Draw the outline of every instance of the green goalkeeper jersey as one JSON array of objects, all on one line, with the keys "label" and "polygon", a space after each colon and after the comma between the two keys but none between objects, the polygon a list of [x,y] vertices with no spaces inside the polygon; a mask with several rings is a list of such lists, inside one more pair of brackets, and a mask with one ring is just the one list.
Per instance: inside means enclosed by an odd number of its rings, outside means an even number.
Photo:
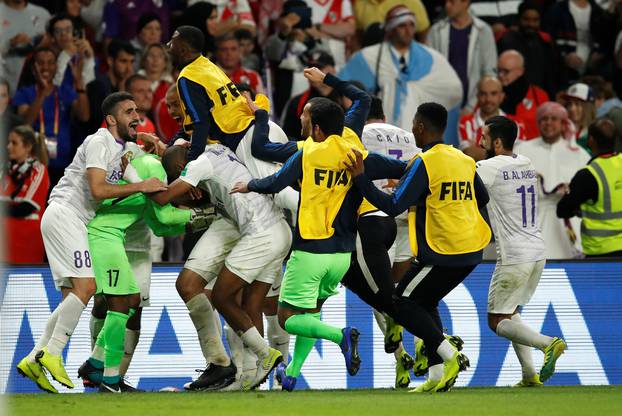
[{"label": "green goalkeeper jersey", "polygon": [[[89,235],[99,237],[124,241],[127,229],[142,218],[157,236],[179,235],[185,233],[185,226],[190,220],[191,214],[189,210],[178,209],[169,204],[162,206],[154,202],[144,194],[140,192],[126,197],[105,200],[98,209],[95,216],[87,225]],[[164,182],[166,181],[166,173],[161,163],[156,156],[148,154],[134,159],[130,162],[139,177],[143,180],[154,177]],[[128,182],[121,180],[120,184]]]}]

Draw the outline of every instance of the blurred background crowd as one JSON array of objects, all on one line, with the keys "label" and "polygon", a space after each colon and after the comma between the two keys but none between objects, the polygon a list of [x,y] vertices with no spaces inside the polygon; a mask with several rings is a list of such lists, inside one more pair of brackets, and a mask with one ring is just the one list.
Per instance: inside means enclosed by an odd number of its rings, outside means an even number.
[{"label": "blurred background crowd", "polygon": [[[580,258],[579,219],[559,219],[558,205],[574,175],[589,162],[593,152],[588,127],[599,118],[608,118],[622,132],[622,0],[528,0],[522,1],[456,0],[67,0],[5,0],[0,3],[0,131],[7,157],[2,173],[2,198],[9,263],[40,263],[46,259],[38,227],[51,188],[57,183],[84,138],[104,125],[100,106],[104,96],[117,91],[129,91],[135,98],[141,117],[140,131],[157,134],[164,143],[171,143],[180,133],[179,97],[168,88],[175,83],[179,69],[172,67],[166,45],[177,26],[190,24],[200,29],[207,39],[204,54],[220,66],[241,89],[267,95],[272,102],[271,116],[292,140],[300,139],[300,113],[308,100],[319,95],[331,98],[347,109],[352,103],[325,85],[309,84],[301,71],[310,65],[352,81],[383,100],[386,121],[410,131],[413,116],[419,103],[433,101],[443,104],[452,114],[445,139],[478,161],[487,156],[479,144],[481,128],[486,120],[497,115],[508,115],[519,125],[517,151],[530,157],[542,181],[538,196],[547,246],[547,258]],[[151,253],[154,261],[182,261],[191,239],[153,239]],[[616,133],[616,151],[621,145]]]}]

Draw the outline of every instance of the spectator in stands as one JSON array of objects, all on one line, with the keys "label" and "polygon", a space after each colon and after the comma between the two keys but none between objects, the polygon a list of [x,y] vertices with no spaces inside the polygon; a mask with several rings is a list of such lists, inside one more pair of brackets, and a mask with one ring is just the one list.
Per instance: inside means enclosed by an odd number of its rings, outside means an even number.
[{"label": "spectator in stands", "polygon": [[74,24],[74,26],[83,32],[83,37],[87,39],[91,45],[95,45],[96,41],[96,32],[95,28],[91,26],[83,19],[82,14],[84,4],[89,3],[89,0],[66,0],[61,3],[60,12],[65,13],[70,16]]},{"label": "spectator in stands", "polygon": [[427,44],[438,51],[447,59],[458,75],[462,84],[463,93],[461,106],[465,114],[474,110],[477,99],[477,82],[486,75],[494,75],[497,63],[497,54],[495,42],[492,31],[489,25],[469,12],[470,0],[445,0],[445,9],[447,17],[433,24],[428,35]]},{"label": "spectator in stands", "polygon": [[45,144],[42,137],[36,133],[30,126],[22,125],[12,129],[8,135],[7,155],[9,162],[6,168],[2,172],[1,187],[1,198],[4,215],[4,223],[5,241],[7,242],[6,259],[9,263],[42,263],[44,258],[44,248],[40,230],[40,222],[46,203],[50,183],[46,166],[47,158]]},{"label": "spectator in stands", "polygon": [[182,128],[183,116],[181,106],[176,84],[172,84],[169,88],[164,99],[159,101],[154,114],[154,120],[159,137],[167,144],[173,144],[176,138],[182,137],[188,139]]},{"label": "spectator in stands", "polygon": [[612,108],[622,108],[622,101],[617,96],[610,81],[606,81],[603,77],[597,76],[586,76],[582,80],[591,87],[596,112],[596,117],[599,118],[606,116]]},{"label": "spectator in stands", "polygon": [[185,9],[182,14],[179,20],[179,26],[186,25],[195,27],[202,31],[205,41],[203,56],[211,57],[215,51],[214,37],[219,23],[217,9],[213,4],[205,2],[198,2]]},{"label": "spectator in stands", "polygon": [[101,42],[103,35],[104,27],[103,20],[104,16],[103,14],[105,6],[108,0],[80,0],[82,5],[81,16],[84,21],[94,32],[94,40]]},{"label": "spectator in stands", "polygon": [[52,17],[49,22],[48,28],[48,32],[51,42],[50,47],[54,50],[57,55],[57,71],[54,78],[54,84],[60,86],[67,78],[67,82],[73,82],[69,65],[70,61],[74,60],[83,60],[82,79],[85,85],[89,83],[95,79],[95,62],[93,50],[89,42],[84,36],[84,31],[79,28],[74,26],[74,20],[68,14],[62,13]]},{"label": "spectator in stands", "polygon": [[0,16],[2,20],[2,29],[0,33],[0,54],[2,58],[2,74],[8,81],[11,92],[16,90],[18,82],[26,56],[31,52],[41,36],[45,33],[46,24],[50,18],[48,11],[38,6],[31,4],[26,0],[6,0],[0,4]]},{"label": "spectator in stands", "polygon": [[560,220],[556,214],[556,207],[561,198],[568,192],[568,185],[577,171],[586,165],[590,157],[587,152],[577,145],[574,140],[574,127],[565,108],[556,102],[546,102],[539,107],[537,113],[537,120],[541,136],[533,140],[518,142],[515,146],[515,151],[529,158],[533,165],[539,178],[538,197],[538,209],[537,220],[542,230],[543,237],[546,242],[546,259],[568,259],[577,257],[578,251],[582,247],[575,236],[579,236],[580,220],[576,218],[569,221]]},{"label": "spectator in stands", "polygon": [[5,141],[9,131],[18,125],[24,124],[22,119],[15,114],[10,104],[11,100],[10,87],[8,82],[6,79],[0,78],[0,137],[3,143]]},{"label": "spectator in stands", "polygon": [[101,104],[106,96],[114,92],[125,90],[125,82],[134,72],[135,50],[133,46],[127,41],[116,39],[110,42],[108,46],[108,53],[107,62],[109,69],[106,73],[99,76],[92,82],[87,85],[88,94],[91,105],[91,116],[89,122],[89,130],[93,132],[99,128],[104,118],[101,109]]},{"label": "spectator in stands", "polygon": [[[313,83],[309,82],[309,88],[303,93],[292,98],[285,107],[280,123],[287,136],[292,140],[299,140],[304,139],[301,135],[301,124],[300,117],[307,102],[314,97],[327,97],[338,103],[339,99],[337,94],[332,88],[323,83]],[[319,51],[311,54],[309,59],[308,66],[312,67],[316,67],[325,73],[335,74],[335,61],[329,53],[323,51]]]},{"label": "spectator in stands", "polygon": [[156,104],[165,97],[166,93],[170,86],[174,81],[171,74],[171,64],[170,59],[164,45],[160,43],[155,43],[148,46],[145,50],[141,60],[141,68],[138,73],[145,76],[151,83],[150,88],[153,94],[152,109],[155,113]]},{"label": "spectator in stands", "polygon": [[134,67],[135,72],[139,70],[143,54],[145,53],[148,46],[155,43],[160,43],[162,30],[160,19],[157,13],[151,12],[147,12],[140,16],[137,25],[137,35],[131,42],[136,51],[136,57]]},{"label": "spectator in stands", "polygon": [[615,23],[612,16],[606,12],[593,0],[562,0],[552,6],[544,29],[553,37],[560,52],[568,74],[568,80],[576,80],[587,71],[598,73],[607,60],[613,45],[615,34]]},{"label": "spectator in stands", "polygon": [[52,187],[62,177],[64,169],[71,161],[71,145],[70,128],[72,112],[79,121],[85,122],[90,118],[89,104],[82,78],[82,67],[77,63],[70,63],[73,80],[73,85],[65,83],[60,86],[54,86],[53,81],[57,69],[56,56],[50,48],[39,48],[33,54],[33,70],[36,82],[34,85],[27,86],[17,89],[13,102],[17,109],[18,115],[23,118],[26,124],[30,124],[46,138],[50,162],[49,170]]},{"label": "spectator in stands", "polygon": [[514,30],[508,30],[501,38],[498,43],[498,49],[499,53],[509,50],[516,50],[521,53],[525,61],[525,75],[530,84],[534,84],[545,90],[552,97],[557,91],[559,76],[559,56],[549,34],[541,30],[541,9],[537,0],[524,0],[518,8],[518,28]]},{"label": "spectator in stands", "polygon": [[352,8],[352,4],[350,0],[328,0],[324,1],[312,0],[306,0],[305,2],[311,9],[311,20],[312,26],[306,30],[307,34],[329,51],[335,61],[335,66],[338,71],[346,62],[346,40],[355,33],[355,23]]},{"label": "spectator in stands", "polygon": [[298,0],[289,0],[284,3],[282,14],[277,23],[277,31],[268,38],[264,50],[265,55],[271,66],[272,98],[275,115],[282,117],[284,108],[291,98],[304,92],[308,87],[308,82],[305,78],[303,72],[310,51],[316,51],[323,50],[330,54],[326,48],[316,48],[316,41],[305,32],[305,28],[310,27],[311,23],[310,17],[303,14],[305,3]]},{"label": "spectator in stands", "polygon": [[242,67],[242,51],[238,39],[232,34],[226,34],[216,39],[216,55],[215,53],[216,62],[220,67],[234,83],[247,83],[257,93],[264,93],[264,88],[260,75],[256,71]]},{"label": "spectator in stands", "polygon": [[[503,85],[496,77],[486,76],[479,81],[477,85],[477,103],[475,111],[460,118],[459,129],[460,147],[463,152],[477,161],[482,160],[486,158],[486,150],[480,146],[481,132],[487,120],[495,116],[507,116],[503,110],[501,110],[500,106],[504,99]],[[516,122],[518,127],[518,140],[524,140],[524,126],[521,120],[517,119],[513,116],[508,116]]]},{"label": "spectator in stands", "polygon": [[381,25],[383,23],[383,18],[389,10],[398,5],[402,5],[406,7],[414,14],[416,22],[415,25],[416,31],[415,35],[418,41],[425,42],[427,33],[430,26],[430,21],[425,7],[421,0],[358,0],[354,2],[354,8],[356,27],[357,31],[365,32],[371,25],[376,24]]},{"label": "spectator in stands", "polygon": [[212,3],[216,9],[217,19],[212,26],[211,33],[213,37],[219,37],[229,33],[233,33],[239,29],[244,28],[250,31],[254,34],[256,33],[256,24],[253,17],[251,9],[247,0],[220,0]]},{"label": "spectator in stands", "polygon": [[587,84],[581,83],[571,85],[560,97],[560,100],[568,112],[568,117],[574,125],[575,131],[575,139],[583,138],[583,142],[587,142],[587,130],[589,126],[595,119],[595,110],[593,102],[593,97],[591,89]]},{"label": "spectator in stands", "polygon": [[170,12],[168,2],[161,0],[111,0],[106,3],[104,10],[104,27],[105,25],[104,37],[108,39],[119,38],[129,41],[135,38],[138,33],[138,21],[145,13],[152,12],[159,16],[161,27],[161,38],[156,41],[164,41],[170,38],[169,29],[169,20]]},{"label": "spectator in stands", "polygon": [[549,100],[548,94],[541,88],[530,83],[525,74],[524,60],[522,55],[517,50],[509,50],[504,52],[499,56],[498,63],[498,76],[504,88],[505,98],[500,108],[508,114],[515,116],[523,121],[525,128],[525,136],[527,140],[531,140],[539,135],[538,123],[536,119],[536,112],[538,107]]},{"label": "spectator in stands", "polygon": [[[423,102],[434,101],[453,111],[453,120],[449,119],[447,131],[453,136],[451,141],[457,144],[457,127],[458,121],[457,112],[462,96],[462,88],[460,80],[447,60],[438,52],[413,40],[415,29],[415,17],[405,6],[396,6],[388,12],[385,19],[386,41],[376,45],[369,46],[354,54],[338,76],[345,80],[357,80],[362,82],[368,91],[378,96],[385,104],[385,114],[388,122],[408,131],[412,130],[412,121],[418,105]],[[426,65],[420,64],[426,61]]]},{"label": "spectator in stands", "polygon": [[144,133],[157,134],[154,123],[150,118],[153,95],[151,89],[151,81],[143,75],[137,74],[133,74],[126,82],[126,89],[133,97],[137,107],[137,111],[139,115],[139,124],[136,129],[138,133]]},{"label": "spectator in stands", "polygon": [[242,53],[242,66],[246,68],[250,69],[256,72],[260,72],[260,60],[258,55],[254,52],[255,46],[255,38],[249,30],[245,29],[239,29],[235,31],[234,35],[239,42]]},{"label": "spectator in stands", "polygon": [[622,155],[615,152],[614,147],[618,133],[614,122],[608,119],[600,119],[591,124],[588,131],[588,142],[594,156],[588,163],[588,166],[578,171],[571,180],[568,193],[564,195],[557,205],[557,215],[561,218],[570,218],[574,216],[582,216],[581,237],[583,252],[588,257],[618,257],[622,256],[622,201],[622,189],[619,185],[622,181]]}]

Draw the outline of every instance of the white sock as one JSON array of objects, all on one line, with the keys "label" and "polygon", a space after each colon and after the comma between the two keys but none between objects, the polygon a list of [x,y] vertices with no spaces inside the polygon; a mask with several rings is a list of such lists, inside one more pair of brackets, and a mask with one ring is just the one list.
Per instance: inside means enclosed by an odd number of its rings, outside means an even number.
[{"label": "white sock", "polygon": [[236,367],[237,370],[236,375],[236,380],[239,380],[242,374],[244,363],[244,345],[241,339],[227,323],[224,328],[230,351],[231,355],[231,359]]},{"label": "white sock", "polygon": [[126,329],[124,344],[124,355],[121,361],[119,369],[119,373],[121,377],[125,376],[130,365],[134,353],[140,337],[140,330]]},{"label": "white sock", "polygon": [[530,379],[536,375],[536,371],[533,364],[532,357],[532,347],[526,346],[512,341],[512,345],[521,365],[523,379]]},{"label": "white sock", "polygon": [[270,347],[279,350],[282,354],[284,363],[287,364],[289,357],[289,351],[290,335],[279,324],[277,315],[270,315],[266,316],[267,324],[267,334]]},{"label": "white sock", "polygon": [[372,309],[374,317],[378,326],[384,336],[386,333],[386,319],[383,313],[380,312],[374,309]]},{"label": "white sock", "polygon": [[230,366],[230,360],[226,353],[224,346],[214,319],[215,312],[205,294],[200,293],[186,303],[190,317],[196,329],[202,351],[207,363],[212,363],[223,366]]},{"label": "white sock", "polygon": [[444,371],[444,364],[440,363],[442,364],[438,364],[430,366],[428,370],[429,372],[428,376],[428,380],[440,381],[442,379]]},{"label": "white sock", "polygon": [[212,308],[213,313],[212,314],[212,318],[214,322],[214,325],[217,331],[218,337],[222,339],[223,332],[222,323],[220,316],[220,315],[217,310],[214,309],[216,308]]},{"label": "white sock", "polygon": [[91,349],[92,351],[95,347],[96,341],[98,336],[102,329],[105,321],[105,319],[103,319],[97,318],[91,314],[90,319],[89,326],[91,338]]},{"label": "white sock", "polygon": [[552,338],[541,334],[533,330],[523,323],[519,314],[515,314],[511,319],[504,319],[497,325],[496,332],[498,335],[506,338],[512,341],[523,345],[535,347],[543,350],[552,342]]},{"label": "white sock", "polygon": [[98,345],[95,345],[90,356],[94,359],[102,362],[102,364],[105,360],[105,348]]},{"label": "white sock", "polygon": [[444,361],[448,361],[452,359],[457,350],[455,349],[451,343],[445,339],[444,339],[437,349],[437,352]]},{"label": "white sock", "polygon": [[47,345],[47,349],[51,355],[60,355],[68,342],[80,319],[82,312],[86,307],[78,297],[74,293],[70,293],[61,303],[58,308],[59,309],[57,321],[50,339]]},{"label": "white sock", "polygon": [[243,352],[243,366],[242,364],[243,372],[242,374],[245,379],[254,378],[256,374],[257,370],[257,357],[249,347],[244,347]]},{"label": "white sock", "polygon": [[258,331],[256,327],[253,326],[241,335],[241,338],[245,345],[251,349],[260,359],[264,358],[269,355],[269,346],[261,335]]},{"label": "white sock", "polygon": [[60,308],[60,303],[49,317],[43,332],[40,337],[33,349],[28,355],[28,359],[32,362],[36,361],[35,357],[37,353],[45,347],[48,343],[51,337],[57,322],[58,317]]}]

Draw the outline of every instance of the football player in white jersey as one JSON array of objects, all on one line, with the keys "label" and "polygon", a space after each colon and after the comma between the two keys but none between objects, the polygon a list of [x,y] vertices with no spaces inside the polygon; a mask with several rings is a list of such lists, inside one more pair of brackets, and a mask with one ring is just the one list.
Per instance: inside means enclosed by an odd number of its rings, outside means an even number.
[{"label": "football player in white jersey", "polygon": [[[252,388],[261,384],[273,369],[282,359],[282,354],[277,350],[269,347],[263,337],[262,304],[273,282],[282,272],[282,265],[291,245],[291,232],[280,210],[269,196],[254,194],[229,194],[234,183],[241,181],[250,181],[252,176],[233,151],[221,144],[210,144],[205,147],[205,152],[195,160],[186,164],[186,148],[172,145],[164,154],[163,163],[168,175],[169,181],[175,179],[168,191],[153,196],[156,202],[164,204],[196,186],[208,194],[219,215],[195,245],[176,282],[178,292],[188,308],[190,316],[196,328],[200,343],[208,366],[201,376],[187,387],[191,390],[209,390],[225,388],[235,381],[236,369],[226,352],[213,318],[214,311],[203,290],[206,285],[215,279],[211,300],[215,307],[239,336],[245,346],[260,359],[254,377],[238,388]],[[242,308],[240,298],[244,292],[244,308]]]},{"label": "football player in white jersey", "polygon": [[[504,116],[496,116],[486,121],[482,131],[481,146],[487,151],[487,160],[477,162],[477,172],[485,185],[490,197],[487,210],[497,245],[497,263],[490,283],[488,299],[488,325],[495,333],[511,341],[522,367],[522,380],[516,385],[526,387],[539,386],[553,375],[556,361],[567,347],[562,339],[543,335],[530,328],[520,319],[520,307],[527,304],[535,291],[545,265],[545,245],[537,219],[537,174],[530,160],[525,156],[514,154],[512,150],[517,136],[517,127],[515,122]],[[544,352],[544,363],[538,375],[532,361],[532,346]]]},{"label": "football player in white jersey", "polygon": [[18,372],[36,382],[41,389],[51,392],[57,392],[44,375],[44,367],[54,379],[66,387],[73,388],[73,383],[64,369],[61,354],[76,326],[84,308],[96,290],[89,249],[86,225],[93,217],[100,201],[109,198],[124,197],[139,192],[150,193],[167,189],[162,182],[154,178],[130,185],[119,185],[115,183],[122,177],[121,157],[130,150],[135,154],[142,151],[135,144],[139,117],[133,97],[127,93],[112,93],[102,102],[102,109],[107,125],[85,139],[59,182],[52,191],[47,209],[42,219],[41,230],[47,255],[55,285],[62,293],[62,301],[50,316],[43,333],[31,353],[20,361],[17,367]]}]

